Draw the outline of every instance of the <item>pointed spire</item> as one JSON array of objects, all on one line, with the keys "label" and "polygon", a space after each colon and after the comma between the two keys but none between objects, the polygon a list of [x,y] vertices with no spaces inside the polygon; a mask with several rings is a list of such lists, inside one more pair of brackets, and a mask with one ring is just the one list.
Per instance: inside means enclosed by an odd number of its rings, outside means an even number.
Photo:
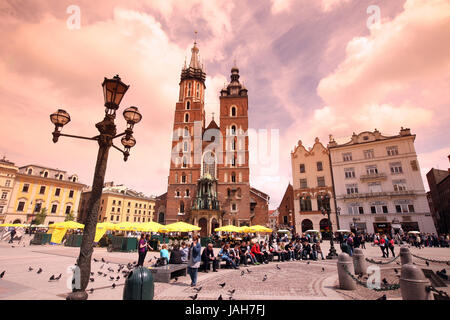
[{"label": "pointed spire", "polygon": [[191,50],[192,54],[190,63],[189,67],[192,68],[197,69],[201,69],[200,63],[199,60],[199,50],[197,46],[196,47],[197,41],[197,31],[195,31],[195,37],[194,44]]}]

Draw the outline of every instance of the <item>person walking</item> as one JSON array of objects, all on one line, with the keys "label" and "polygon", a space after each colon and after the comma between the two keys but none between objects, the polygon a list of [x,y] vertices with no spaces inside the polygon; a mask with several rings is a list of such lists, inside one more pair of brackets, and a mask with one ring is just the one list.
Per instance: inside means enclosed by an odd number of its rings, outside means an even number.
[{"label": "person walking", "polygon": [[379,242],[379,246],[382,252],[382,257],[385,258],[386,258],[386,254],[385,249],[386,249],[386,245],[385,241],[384,236],[381,236]]},{"label": "person walking", "polygon": [[197,281],[198,269],[200,267],[201,259],[201,245],[198,240],[198,236],[194,235],[192,239],[192,242],[189,249],[188,260],[188,272],[190,276],[191,280],[191,287],[193,287],[197,285]]},{"label": "person walking", "polygon": [[145,235],[146,234],[142,233],[140,239],[138,243],[138,266],[143,266],[144,260],[145,262],[145,258],[147,251],[147,243],[145,239]]},{"label": "person walking", "polygon": [[366,239],[366,235],[363,234],[362,233],[361,238],[360,244],[361,242],[361,247],[362,249],[366,249],[365,245]]},{"label": "person walking", "polygon": [[393,238],[389,237],[388,247],[391,251],[392,252],[392,256],[395,257],[394,248],[394,246],[395,242]]}]

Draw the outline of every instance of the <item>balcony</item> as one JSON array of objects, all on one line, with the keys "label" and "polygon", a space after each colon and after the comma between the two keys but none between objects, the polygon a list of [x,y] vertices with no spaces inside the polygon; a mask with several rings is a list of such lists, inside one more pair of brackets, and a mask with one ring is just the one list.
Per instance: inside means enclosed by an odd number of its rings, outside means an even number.
[{"label": "balcony", "polygon": [[373,174],[368,174],[362,175],[361,174],[360,179],[362,182],[373,181],[380,181],[385,180],[387,179],[387,175],[384,173],[371,173]]},{"label": "balcony", "polygon": [[348,199],[369,198],[387,197],[408,196],[414,196],[415,192],[414,191],[406,190],[402,190],[400,191],[383,192],[363,193],[346,194],[344,195],[338,196],[335,198],[339,200],[342,199]]}]

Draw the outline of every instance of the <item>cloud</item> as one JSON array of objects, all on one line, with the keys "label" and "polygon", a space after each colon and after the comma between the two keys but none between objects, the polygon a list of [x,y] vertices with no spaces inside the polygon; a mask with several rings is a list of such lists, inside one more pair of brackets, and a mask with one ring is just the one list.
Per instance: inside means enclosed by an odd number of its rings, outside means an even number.
[{"label": "cloud", "polygon": [[[391,20],[372,28],[369,35],[365,37],[355,37],[347,45],[345,58],[334,71],[320,81],[317,91],[327,106],[316,110],[314,116],[317,121],[324,113],[328,113],[327,127],[339,134],[347,134],[365,126],[367,130],[376,126],[380,130],[392,131],[396,132],[400,126],[407,126],[417,131],[427,127],[430,123],[441,124],[449,119],[448,114],[439,114],[442,105],[447,105],[445,92],[450,76],[450,43],[447,38],[450,33],[450,3],[446,1],[408,0],[404,6],[404,11]],[[433,98],[429,97],[432,91]]]}]

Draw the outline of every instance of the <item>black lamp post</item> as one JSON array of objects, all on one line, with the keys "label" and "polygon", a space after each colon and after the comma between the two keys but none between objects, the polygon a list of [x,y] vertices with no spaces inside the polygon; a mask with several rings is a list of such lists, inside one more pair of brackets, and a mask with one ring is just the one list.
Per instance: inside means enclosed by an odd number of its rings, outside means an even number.
[{"label": "black lamp post", "polygon": [[328,194],[324,195],[326,196],[320,196],[322,201],[322,206],[320,209],[323,215],[327,214],[328,220],[328,224],[331,235],[330,242],[330,248],[329,253],[326,258],[329,259],[335,259],[339,256],[338,255],[335,248],[334,249],[333,231],[332,224],[330,216],[331,212],[330,202],[330,198]]},{"label": "black lamp post", "polygon": [[[53,133],[53,142],[56,143],[61,136],[98,141],[99,148],[93,181],[91,196],[87,205],[87,213],[81,246],[77,264],[80,270],[80,279],[78,288],[73,288],[73,292],[67,296],[67,300],[86,300],[88,295],[85,291],[89,282],[91,267],[91,258],[93,251],[93,245],[98,217],[98,213],[104,182],[109,150],[111,146],[123,153],[125,162],[129,155],[130,148],[136,144],[136,141],[132,135],[134,125],[143,118],[136,107],[129,107],[122,113],[127,123],[127,128],[122,134],[116,134],[116,126],[114,122],[117,110],[121,101],[129,86],[124,84],[118,75],[110,79],[105,78],[102,84],[104,94],[105,108],[105,116],[103,120],[95,125],[101,134],[91,138],[61,133],[62,127],[71,121],[68,113],[61,109],[50,115],[51,122],[55,125],[55,129]],[[113,144],[113,139],[122,136],[121,142],[126,150],[122,150]]]}]

